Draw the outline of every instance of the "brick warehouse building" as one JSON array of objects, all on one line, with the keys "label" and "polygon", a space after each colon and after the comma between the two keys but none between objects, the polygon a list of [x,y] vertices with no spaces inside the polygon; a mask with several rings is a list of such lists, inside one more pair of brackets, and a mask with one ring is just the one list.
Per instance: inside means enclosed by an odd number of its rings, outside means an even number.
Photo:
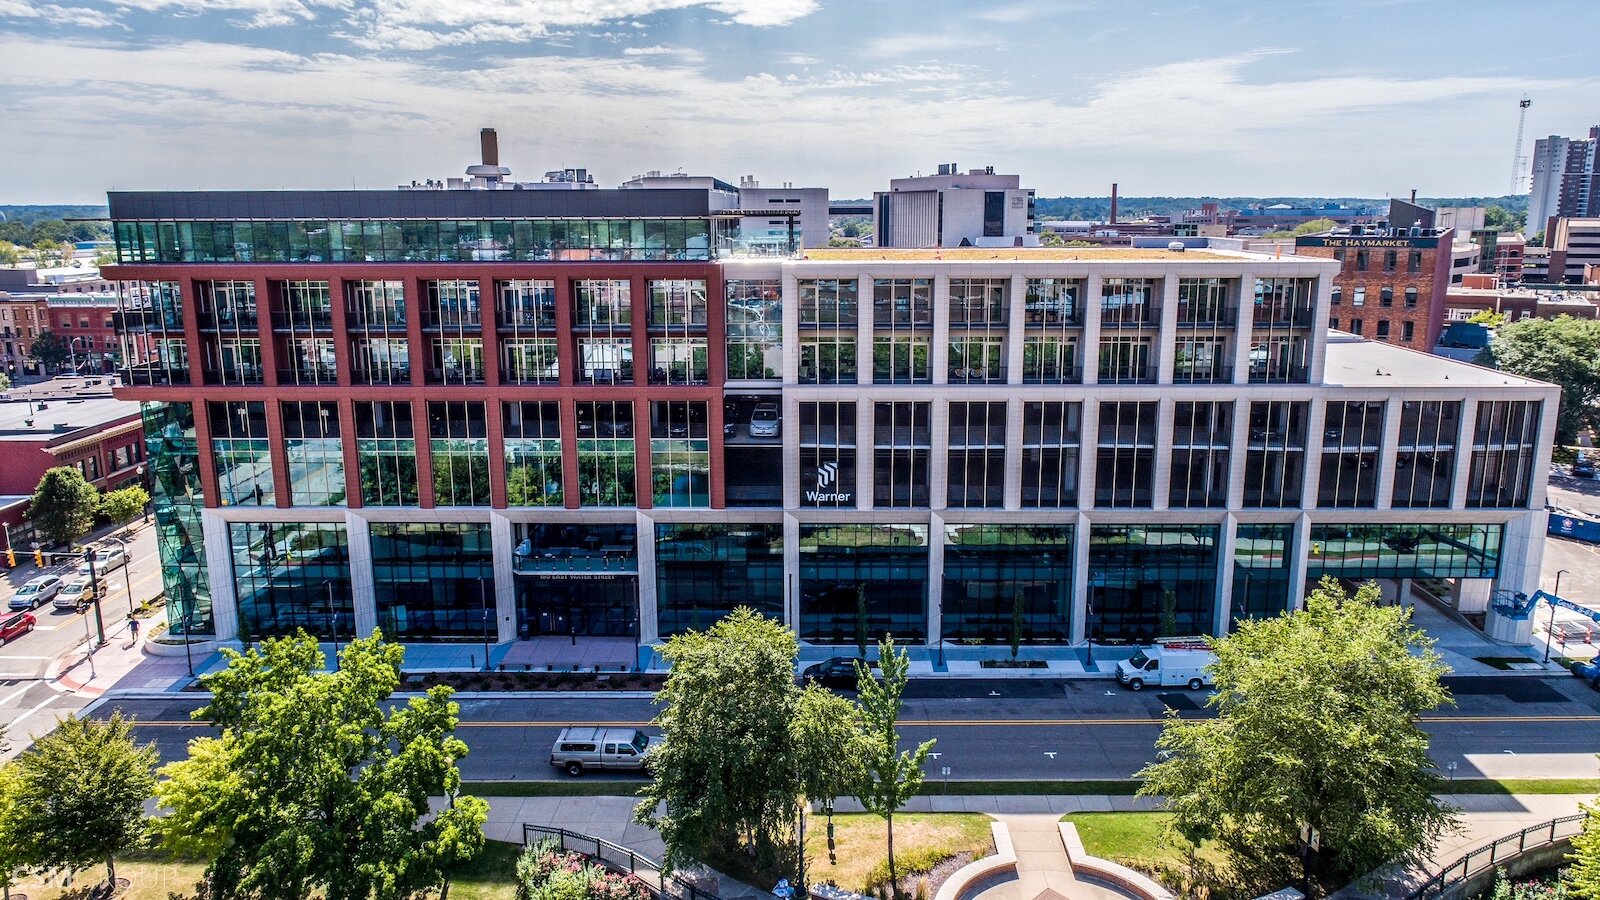
[{"label": "brick warehouse building", "polygon": [[1330,328],[1421,351],[1433,349],[1445,322],[1445,299],[1452,279],[1454,229],[1393,229],[1371,226],[1337,230],[1324,234],[1299,237],[1295,242],[1295,255],[1331,258],[1341,262],[1327,321]]},{"label": "brick warehouse building", "polygon": [[[1185,633],[1226,631],[1238,618],[1285,609],[1321,574],[1383,579],[1393,593],[1414,578],[1446,579],[1462,609],[1484,610],[1500,592],[1530,592],[1538,577],[1556,388],[1325,331],[1337,268],[1326,260],[1192,249],[808,251],[756,258],[738,240],[736,211],[714,210],[697,191],[457,191],[110,194],[124,318],[155,355],[127,369],[119,397],[143,402],[163,566],[175,618],[194,606],[196,630],[245,641],[302,628],[324,635],[383,632],[404,642],[516,640],[522,635],[622,639],[641,647],[747,604],[785,619],[809,645],[852,644],[859,625],[917,643],[1005,644],[1019,602],[1029,644],[1146,639],[1166,625]],[[776,406],[781,424],[757,427],[754,410]]]}]

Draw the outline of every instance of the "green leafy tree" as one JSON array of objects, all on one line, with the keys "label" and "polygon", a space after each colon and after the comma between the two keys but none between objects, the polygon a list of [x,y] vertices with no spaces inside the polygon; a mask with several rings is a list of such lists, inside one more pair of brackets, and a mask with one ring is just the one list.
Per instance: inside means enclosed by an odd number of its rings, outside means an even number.
[{"label": "green leafy tree", "polygon": [[[11,900],[11,888],[23,871],[23,860],[22,849],[15,831],[15,803],[18,785],[17,766],[10,764],[0,764],[0,895],[6,900]],[[3,746],[4,729],[0,729],[0,746]]]},{"label": "green leafy tree", "polygon": [[[340,656],[337,671],[323,672],[325,658],[314,638],[302,632],[296,636],[269,640],[243,654],[225,649],[228,667],[201,680],[213,699],[193,716],[215,722],[222,735],[191,740],[189,758],[163,767],[157,798],[168,813],[154,826],[168,849],[211,858],[205,877],[214,900],[271,896],[302,898],[316,894],[331,900],[399,900],[442,885],[448,868],[472,858],[483,848],[487,806],[481,798],[457,796],[462,781],[456,764],[469,750],[455,734],[459,711],[448,687],[438,686],[400,708],[386,706],[399,681],[404,649],[375,636],[351,642]],[[430,814],[429,796],[453,798],[437,815]]]},{"label": "green leafy tree", "polygon": [[1332,578],[1324,578],[1301,611],[1242,623],[1235,635],[1216,641],[1214,719],[1170,719],[1157,743],[1162,760],[1140,771],[1142,795],[1164,797],[1178,829],[1189,841],[1216,840],[1248,887],[1278,887],[1292,880],[1317,895],[1395,858],[1419,862],[1456,822],[1454,811],[1433,797],[1443,784],[1428,754],[1428,738],[1418,725],[1418,716],[1451,701],[1439,681],[1446,669],[1430,640],[1412,624],[1409,609],[1379,605],[1380,591],[1370,581],[1350,597]]},{"label": "green leafy tree", "polygon": [[45,238],[36,240],[31,244],[37,265],[41,268],[65,264],[70,251],[70,245],[57,240]]},{"label": "green leafy tree", "polygon": [[1498,328],[1506,324],[1509,319],[1508,314],[1491,310],[1485,309],[1477,312],[1470,316],[1466,321],[1472,324],[1479,324],[1491,329]]},{"label": "green leafy tree", "polygon": [[1600,321],[1563,315],[1551,320],[1533,318],[1521,320],[1498,329],[1494,341],[1484,350],[1480,361],[1506,372],[1559,385],[1562,389],[1557,425],[1557,442],[1563,444],[1574,443],[1579,432],[1600,423],[1595,414],[1595,404],[1600,401]]},{"label": "green leafy tree", "polygon": [[856,662],[859,690],[858,698],[865,736],[861,744],[863,756],[862,775],[853,793],[866,811],[885,819],[887,831],[887,859],[891,896],[898,896],[899,888],[894,849],[894,816],[917,791],[923,780],[923,768],[928,754],[936,742],[930,739],[911,751],[900,751],[896,724],[903,704],[903,694],[908,680],[909,658],[905,651],[896,648],[891,636],[886,636],[879,646],[881,679],[873,679],[869,668]]},{"label": "green leafy tree", "polygon": [[1590,804],[1583,807],[1586,814],[1582,830],[1572,839],[1571,852],[1567,857],[1571,863],[1563,879],[1577,900],[1600,900],[1600,804]]},{"label": "green leafy tree", "polygon": [[1325,218],[1319,218],[1301,224],[1290,230],[1290,235],[1296,237],[1325,232],[1338,227],[1338,223],[1331,219]]},{"label": "green leafy tree", "polygon": [[42,242],[47,241],[60,243],[69,241],[72,237],[71,229],[64,220],[57,218],[46,218],[34,222],[29,228],[29,242],[36,246]]},{"label": "green leafy tree", "polygon": [[94,263],[96,267],[102,267],[116,264],[117,260],[115,251],[108,248],[104,248],[96,252],[94,259]]},{"label": "green leafy tree", "polygon": [[118,523],[126,522],[143,513],[150,499],[148,492],[141,486],[136,485],[108,492],[101,496],[99,503],[100,514],[110,521]]},{"label": "green leafy tree", "polygon": [[1485,227],[1508,233],[1518,232],[1522,230],[1526,216],[1526,212],[1518,212],[1499,205],[1491,204],[1485,208]]},{"label": "green leafy tree", "polygon": [[20,262],[21,256],[16,246],[9,241],[0,241],[0,265],[9,266],[15,266]]},{"label": "green leafy tree", "polygon": [[66,465],[48,469],[41,478],[32,497],[27,516],[37,530],[46,538],[57,543],[65,543],[87,532],[93,525],[95,515],[99,508],[99,491],[86,481],[78,469]]},{"label": "green leafy tree", "polygon": [[[805,800],[820,802],[830,827],[837,798],[848,794],[864,777],[864,747],[859,708],[852,702],[818,685],[810,684],[803,689],[798,698],[790,731],[793,743],[793,761],[801,794]],[[804,861],[804,829],[802,820],[801,834],[797,836],[796,856],[800,864],[800,883],[805,884]],[[805,815],[805,805],[800,805],[801,815]]]},{"label": "green leafy tree", "polygon": [[672,668],[656,702],[662,706],[654,722],[663,730],[663,742],[650,753],[653,780],[644,790],[634,818],[661,831],[668,866],[682,867],[718,854],[740,855],[758,866],[771,865],[786,842],[798,789],[790,759],[790,726],[798,696],[793,673],[798,646],[793,632],[780,623],[741,606],[703,632],[693,630],[668,639],[661,652]]},{"label": "green leafy tree", "polygon": [[69,341],[48,329],[43,329],[33,340],[28,349],[28,356],[38,362],[45,374],[58,369],[72,357]]},{"label": "green leafy tree", "polygon": [[869,622],[865,583],[858,583],[856,596],[855,627],[858,656],[862,657],[866,656],[869,637]]},{"label": "green leafy tree", "polygon": [[39,740],[15,761],[14,784],[6,825],[16,858],[25,868],[76,872],[104,863],[108,884],[115,885],[115,857],[136,848],[144,835],[143,805],[155,785],[154,769],[159,757],[154,745],[137,746],[132,739],[133,721],[115,713],[107,720],[64,717],[53,732]]},{"label": "green leafy tree", "polygon": [[9,375],[8,375],[0,371],[0,392],[8,391],[11,389],[12,385]]}]

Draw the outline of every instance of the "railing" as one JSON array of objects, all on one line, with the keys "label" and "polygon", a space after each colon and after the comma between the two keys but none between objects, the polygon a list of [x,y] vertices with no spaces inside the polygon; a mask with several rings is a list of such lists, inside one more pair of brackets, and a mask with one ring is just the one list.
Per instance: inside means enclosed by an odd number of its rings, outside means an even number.
[{"label": "railing", "polygon": [[674,875],[666,873],[659,862],[630,849],[594,836],[569,831],[561,828],[523,824],[523,843],[525,847],[534,844],[541,836],[557,838],[563,851],[583,853],[616,871],[637,875],[642,871],[655,879],[642,879],[663,897],[680,898],[684,900],[722,900],[718,896]]},{"label": "railing", "polygon": [[1497,839],[1491,843],[1473,850],[1446,866],[1422,885],[1405,895],[1404,900],[1421,900],[1425,898],[1442,897],[1448,888],[1496,866],[1527,851],[1573,837],[1581,831],[1585,815],[1580,814],[1554,819]]}]

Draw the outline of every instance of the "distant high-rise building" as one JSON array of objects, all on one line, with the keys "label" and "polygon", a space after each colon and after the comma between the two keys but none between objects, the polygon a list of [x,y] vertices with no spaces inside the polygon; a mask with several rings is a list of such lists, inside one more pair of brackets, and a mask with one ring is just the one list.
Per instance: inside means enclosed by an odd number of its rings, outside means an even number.
[{"label": "distant high-rise building", "polygon": [[1553,135],[1536,141],[1533,158],[1532,181],[1529,203],[1528,233],[1533,234],[1546,231],[1548,218],[1557,217],[1588,217],[1600,215],[1600,155],[1596,152],[1600,143],[1600,126],[1590,127],[1588,139],[1572,139]]}]

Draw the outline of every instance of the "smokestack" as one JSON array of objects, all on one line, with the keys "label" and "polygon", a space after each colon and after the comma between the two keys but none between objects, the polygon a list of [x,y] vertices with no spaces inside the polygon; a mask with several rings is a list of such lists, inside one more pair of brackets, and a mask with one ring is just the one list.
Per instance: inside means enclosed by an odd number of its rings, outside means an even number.
[{"label": "smokestack", "polygon": [[1410,203],[1415,204],[1417,197],[1417,190],[1413,188],[1410,192]]},{"label": "smokestack", "polygon": [[481,130],[480,137],[482,160],[482,164],[488,166],[499,166],[497,135],[494,128],[485,128]]},{"label": "smokestack", "polygon": [[1111,191],[1109,219],[1109,224],[1116,225],[1118,218],[1118,183],[1113,183]]}]

